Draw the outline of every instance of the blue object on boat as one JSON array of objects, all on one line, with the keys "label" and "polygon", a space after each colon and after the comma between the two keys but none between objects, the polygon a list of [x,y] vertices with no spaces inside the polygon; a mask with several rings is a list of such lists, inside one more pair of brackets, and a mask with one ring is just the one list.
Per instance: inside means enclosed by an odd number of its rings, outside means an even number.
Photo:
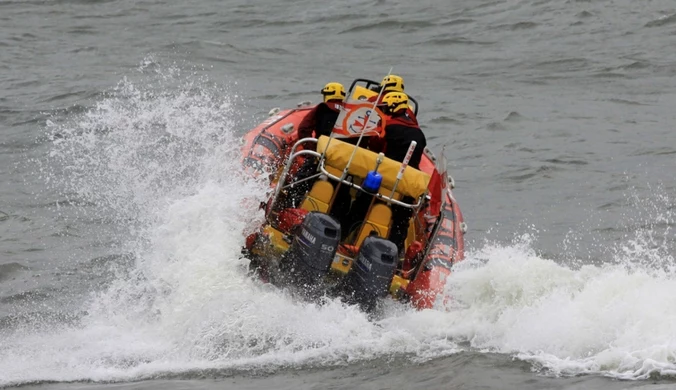
[{"label": "blue object on boat", "polygon": [[382,180],[382,175],[376,171],[369,171],[362,185],[363,189],[368,192],[377,192],[381,186]]}]

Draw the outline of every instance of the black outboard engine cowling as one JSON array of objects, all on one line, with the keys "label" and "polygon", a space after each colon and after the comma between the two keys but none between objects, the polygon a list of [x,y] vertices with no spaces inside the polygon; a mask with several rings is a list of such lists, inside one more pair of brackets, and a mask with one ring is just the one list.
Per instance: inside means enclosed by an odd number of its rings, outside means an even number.
[{"label": "black outboard engine cowling", "polygon": [[398,250],[396,245],[392,242],[377,236],[370,236],[365,239],[357,256],[355,263],[346,278],[346,282],[348,289],[352,291],[352,295],[356,302],[366,311],[372,311],[375,307],[379,298],[384,298],[387,294],[397,265],[398,255]]},{"label": "black outboard engine cowling", "polygon": [[318,212],[309,212],[294,235],[292,244],[280,266],[284,272],[290,276],[290,281],[297,286],[308,288],[319,284],[329,271],[339,244],[340,234],[340,224],[331,216]]}]

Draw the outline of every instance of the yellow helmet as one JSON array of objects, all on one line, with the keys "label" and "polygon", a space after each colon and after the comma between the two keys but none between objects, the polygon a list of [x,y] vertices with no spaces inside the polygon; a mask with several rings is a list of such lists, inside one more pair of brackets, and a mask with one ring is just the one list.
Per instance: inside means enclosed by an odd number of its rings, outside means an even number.
[{"label": "yellow helmet", "polygon": [[389,75],[384,77],[380,85],[384,93],[393,91],[400,92],[404,92],[404,82],[403,78],[397,75]]},{"label": "yellow helmet", "polygon": [[389,92],[383,97],[381,105],[385,107],[384,110],[386,114],[394,114],[399,112],[408,108],[408,96],[403,92]]},{"label": "yellow helmet", "polygon": [[324,87],[321,92],[324,98],[324,102],[331,100],[343,100],[346,95],[343,85],[337,82],[328,82]]}]

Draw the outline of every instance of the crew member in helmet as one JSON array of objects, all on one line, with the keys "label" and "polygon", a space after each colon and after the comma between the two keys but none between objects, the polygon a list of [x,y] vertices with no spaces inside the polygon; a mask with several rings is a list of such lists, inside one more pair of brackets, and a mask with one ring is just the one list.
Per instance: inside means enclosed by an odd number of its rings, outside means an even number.
[{"label": "crew member in helmet", "polygon": [[[346,95],[343,85],[337,82],[328,82],[321,91],[323,97],[323,101],[313,108],[300,123],[298,129],[298,135],[299,139],[310,137],[319,138],[321,135],[330,136]],[[312,157],[308,157],[298,170],[291,181],[301,181],[310,176],[316,172],[318,160]],[[288,190],[288,200],[290,204],[295,205],[301,202],[302,197],[311,187],[313,181],[305,181],[298,185],[294,186]],[[315,144],[306,144],[306,147],[314,148]]]},{"label": "crew member in helmet", "polygon": [[[397,75],[388,75],[383,78],[379,86],[371,87],[374,92],[380,93],[380,102],[382,102],[382,98],[389,92],[404,92],[404,82],[403,78]],[[367,100],[371,102],[375,102],[377,96],[373,96]]]},{"label": "crew member in helmet", "polygon": [[323,98],[323,102],[314,107],[301,122],[298,129],[299,138],[311,137],[313,134],[317,138],[322,135],[330,136],[346,95],[343,85],[337,82],[328,82],[321,91]]},{"label": "crew member in helmet", "polygon": [[398,161],[403,161],[409,147],[411,141],[416,141],[417,145],[408,164],[418,170],[419,165],[426,143],[425,137],[416,120],[410,117],[408,102],[408,96],[403,92],[389,92],[383,97],[382,102],[378,106],[383,112],[387,116],[386,120],[385,135],[386,149],[385,156]]},{"label": "crew member in helmet", "polygon": [[381,82],[380,87],[383,90],[382,93],[384,95],[390,92],[404,92],[404,82],[403,78],[397,75],[389,75],[385,76]]},{"label": "crew member in helmet", "polygon": [[[408,97],[404,92],[389,92],[383,97],[382,102],[379,106],[387,116],[385,130],[385,156],[394,160],[402,162],[406,155],[412,141],[417,143],[408,165],[414,168],[418,169],[426,144],[425,136],[415,120],[409,116]],[[389,239],[396,244],[400,252],[405,250],[404,243],[408,230],[411,210],[400,206],[392,205],[392,226]],[[403,201],[411,204],[414,199],[406,196]]]},{"label": "crew member in helmet", "polygon": [[[383,78],[378,88],[376,88],[376,92],[382,91],[379,103],[382,103],[384,96],[391,92],[404,92],[404,81],[402,77],[397,75],[388,75]],[[407,116],[415,122],[415,126],[419,126],[418,125],[417,119],[407,103]],[[376,100],[376,96],[369,99],[370,102],[374,102]]]}]

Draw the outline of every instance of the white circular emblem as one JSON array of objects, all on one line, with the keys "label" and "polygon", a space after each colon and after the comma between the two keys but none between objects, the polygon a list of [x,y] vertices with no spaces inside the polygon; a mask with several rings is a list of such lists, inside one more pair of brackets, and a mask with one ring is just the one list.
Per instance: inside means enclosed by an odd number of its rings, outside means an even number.
[{"label": "white circular emblem", "polygon": [[348,113],[345,119],[344,128],[349,134],[359,134],[363,131],[367,133],[373,132],[378,134],[378,125],[381,120],[380,115],[371,107],[359,107]]}]

